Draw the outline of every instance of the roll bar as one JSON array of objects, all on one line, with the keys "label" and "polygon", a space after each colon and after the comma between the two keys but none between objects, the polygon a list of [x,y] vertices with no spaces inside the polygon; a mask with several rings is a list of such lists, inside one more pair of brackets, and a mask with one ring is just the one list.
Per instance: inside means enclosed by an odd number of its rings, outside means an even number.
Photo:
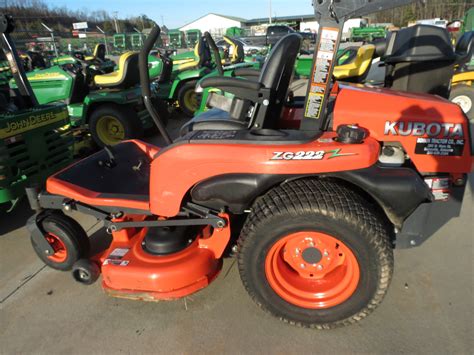
[{"label": "roll bar", "polygon": [[204,35],[214,55],[214,59],[216,63],[216,66],[218,71],[221,76],[224,75],[224,71],[222,65],[221,59],[218,47],[216,45],[214,40],[210,34],[207,30],[204,34]]},{"label": "roll bar", "polygon": [[14,24],[13,19],[11,16],[0,13],[0,45],[9,63],[12,75],[14,79],[19,92],[23,99],[25,108],[30,108],[38,105],[37,99],[28,80],[14,43],[9,34],[14,31]]},{"label": "roll bar", "polygon": [[161,30],[159,26],[155,24],[144,44],[139,54],[139,68],[141,91],[145,106],[150,114],[156,126],[168,145],[172,144],[173,142],[162,121],[155,109],[151,100],[151,96],[150,81],[148,67],[148,53],[152,50],[155,43],[160,36]]},{"label": "roll bar", "polygon": [[300,128],[304,130],[326,130],[328,125],[327,114],[327,108],[331,85],[332,76],[336,61],[336,57],[342,34],[344,23],[349,19],[353,17],[361,17],[376,12],[390,9],[409,4],[419,0],[313,0],[316,20],[319,24],[319,29],[314,54],[311,75],[308,85],[306,96],[304,115]]}]

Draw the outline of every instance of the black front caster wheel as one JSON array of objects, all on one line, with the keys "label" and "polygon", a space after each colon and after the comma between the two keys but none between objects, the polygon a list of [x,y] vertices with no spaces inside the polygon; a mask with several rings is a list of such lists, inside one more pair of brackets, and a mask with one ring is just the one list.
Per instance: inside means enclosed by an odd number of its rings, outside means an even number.
[{"label": "black front caster wheel", "polygon": [[72,272],[73,276],[76,281],[85,285],[90,285],[94,283],[98,279],[100,275],[100,270],[97,264],[87,259],[80,259],[73,265]]}]

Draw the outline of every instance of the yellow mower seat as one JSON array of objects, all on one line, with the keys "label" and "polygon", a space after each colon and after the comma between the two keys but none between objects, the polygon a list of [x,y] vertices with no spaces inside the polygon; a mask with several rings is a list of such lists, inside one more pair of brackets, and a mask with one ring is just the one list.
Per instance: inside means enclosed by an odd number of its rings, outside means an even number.
[{"label": "yellow mower seat", "polygon": [[92,56],[89,56],[85,57],[85,60],[89,61],[96,60],[105,61],[106,48],[105,45],[106,44],[100,43],[95,45],[94,51]]},{"label": "yellow mower seat", "polygon": [[199,64],[199,57],[200,59],[199,53],[199,49],[200,41],[198,41],[195,46],[194,51],[194,58],[185,59],[181,61],[174,62],[174,64],[178,64],[178,70],[181,71],[194,68],[198,66]]},{"label": "yellow mower seat", "polygon": [[111,73],[100,75],[95,75],[94,80],[96,85],[102,87],[109,87],[125,88],[133,86],[139,83],[139,73],[138,62],[139,52],[130,52],[125,53],[120,56],[119,61],[118,70]]},{"label": "yellow mower seat", "polygon": [[452,79],[452,84],[454,85],[460,83],[466,83],[467,85],[471,85],[474,81],[474,70],[470,70],[472,71],[467,71],[455,73]]},{"label": "yellow mower seat", "polygon": [[243,43],[235,39],[232,39],[227,36],[223,36],[224,41],[229,45],[229,53],[230,57],[222,59],[222,64],[226,65],[239,63],[244,62],[245,53],[244,50]]},{"label": "yellow mower seat", "polygon": [[373,57],[375,50],[375,45],[362,45],[358,50],[356,56],[352,62],[347,64],[337,66],[334,68],[333,75],[337,80],[341,80],[349,78],[362,77],[368,70],[370,68]]}]

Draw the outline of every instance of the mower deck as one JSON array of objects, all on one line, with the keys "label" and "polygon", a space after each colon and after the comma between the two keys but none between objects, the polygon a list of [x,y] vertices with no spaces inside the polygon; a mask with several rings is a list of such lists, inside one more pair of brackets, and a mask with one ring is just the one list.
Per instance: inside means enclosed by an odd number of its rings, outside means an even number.
[{"label": "mower deck", "polygon": [[100,256],[101,267],[103,275],[102,287],[110,296],[132,299],[154,301],[180,298],[193,293],[209,285],[219,274],[222,264],[222,259],[217,259],[205,243],[206,239],[198,238],[194,240],[189,240],[189,245],[183,250],[174,254],[157,257],[145,251],[143,247],[145,238],[149,230],[144,228],[136,234],[128,237],[126,231],[122,232],[124,238],[117,238],[111,245],[108,250]]}]

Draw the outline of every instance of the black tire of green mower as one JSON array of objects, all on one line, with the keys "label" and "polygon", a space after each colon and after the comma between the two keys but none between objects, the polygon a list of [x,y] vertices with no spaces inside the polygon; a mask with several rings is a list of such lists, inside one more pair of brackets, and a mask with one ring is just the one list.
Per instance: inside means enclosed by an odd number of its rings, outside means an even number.
[{"label": "black tire of green mower", "polygon": [[[355,191],[337,182],[312,179],[304,179],[290,182],[274,188],[255,202],[243,228],[239,240],[238,264],[241,279],[248,293],[259,307],[286,322],[298,326],[319,329],[330,329],[355,323],[370,314],[382,301],[388,289],[393,271],[393,254],[390,238],[391,229],[385,217],[364,198]],[[333,307],[322,309],[312,309],[300,307],[288,302],[279,296],[271,287],[265,272],[265,260],[271,248],[287,234],[310,230],[331,235],[349,247],[356,259],[360,270],[360,277],[354,293],[345,301]]]},{"label": "black tire of green mower", "polygon": [[[154,107],[157,113],[165,127],[168,125],[170,116],[169,106],[167,102],[163,100],[157,98],[153,98],[152,101]],[[150,120],[152,121],[152,126],[149,128],[145,129],[144,134],[146,137],[151,136],[156,134],[160,132],[159,131],[155,123],[151,117],[150,116]]]},{"label": "black tire of green mower", "polygon": [[72,218],[61,213],[53,213],[41,220],[41,228],[44,233],[51,233],[62,241],[61,242],[65,245],[67,255],[65,260],[61,262],[55,262],[43,252],[31,237],[31,242],[34,250],[38,256],[45,264],[54,269],[62,271],[67,271],[71,270],[75,262],[80,259],[88,256],[90,245],[88,236],[82,227]]},{"label": "black tire of green mower", "polygon": [[474,87],[462,84],[457,84],[452,87],[450,95],[450,101],[453,101],[460,97],[464,97],[464,99],[470,100],[470,108],[468,112],[464,112],[471,122],[474,121]]},{"label": "black tire of green mower", "polygon": [[197,81],[193,80],[184,83],[180,88],[178,92],[178,101],[180,110],[188,117],[193,117],[195,113],[199,108],[200,103],[201,99],[200,94],[196,93],[198,102],[196,107],[189,107],[186,101],[187,101],[186,96],[190,94],[188,92],[193,91],[194,93]]},{"label": "black tire of green mower", "polygon": [[[129,105],[105,104],[94,109],[94,111],[90,114],[89,123],[89,130],[94,141],[98,146],[102,148],[106,145],[113,145],[118,143],[122,140],[142,138],[144,135],[144,131],[143,126],[135,111]],[[123,138],[113,140],[108,142],[101,139],[97,129],[98,122],[105,117],[111,117],[120,122],[123,128]]]}]

